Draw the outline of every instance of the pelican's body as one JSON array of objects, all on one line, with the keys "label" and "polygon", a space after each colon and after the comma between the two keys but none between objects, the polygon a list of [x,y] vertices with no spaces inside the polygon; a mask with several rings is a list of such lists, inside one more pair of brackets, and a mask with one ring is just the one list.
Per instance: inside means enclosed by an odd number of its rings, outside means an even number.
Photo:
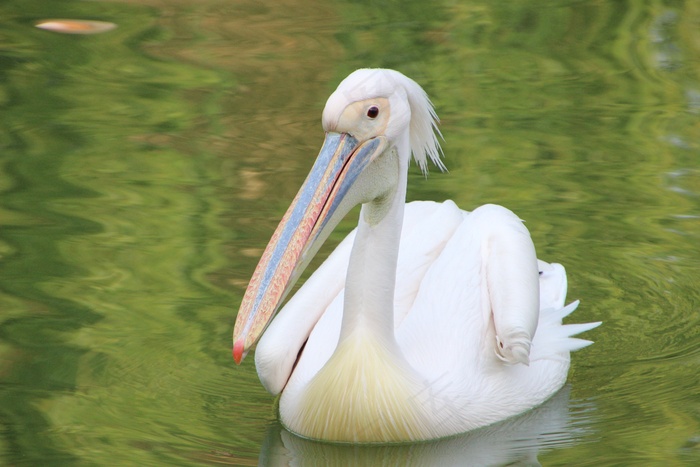
[{"label": "pelican's body", "polygon": [[411,152],[423,169],[428,157],[441,166],[434,130],[436,119],[426,95],[416,83],[393,70],[359,70],[349,76],[329,99],[322,117],[327,140],[311,173],[276,231],[247,290],[234,331],[234,358],[238,361],[260,335],[293,283],[330,231],[352,206],[362,204],[358,228],[350,234],[280,312],[258,343],[255,361],[262,384],[273,394],[282,393],[279,406],[281,421],[292,431],[309,438],[348,442],[396,442],[440,438],[497,422],[541,404],[564,384],[569,366],[569,352],[590,343],[570,337],[600,323],[562,326],[561,319],[576,308],[576,303],[565,307],[566,275],[561,265],[538,262],[530,236],[518,217],[504,207],[485,205],[468,214],[449,201],[405,203],[407,172]]}]

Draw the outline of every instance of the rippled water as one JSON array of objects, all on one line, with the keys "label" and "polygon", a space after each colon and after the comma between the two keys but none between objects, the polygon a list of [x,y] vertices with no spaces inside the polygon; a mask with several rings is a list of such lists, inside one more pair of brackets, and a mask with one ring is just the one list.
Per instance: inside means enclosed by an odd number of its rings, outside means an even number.
[{"label": "rippled water", "polygon": [[[71,1],[7,0],[0,9],[0,464],[17,465],[355,464],[413,464],[417,465],[535,463],[546,465],[695,465],[700,463],[700,20],[699,2],[628,1],[426,2],[176,1]],[[336,446],[305,442],[283,431],[275,421],[275,401],[260,387],[251,358],[236,368],[230,357],[230,338],[235,312],[259,254],[315,157],[323,137],[319,122],[324,100],[346,74],[362,66],[395,67],[420,82],[430,94],[441,117],[448,173],[433,172],[427,181],[413,168],[409,183],[409,199],[453,199],[466,210],[490,201],[506,205],[526,220],[542,258],[563,263],[569,271],[569,296],[583,300],[575,320],[606,322],[587,336],[597,344],[575,354],[567,388],[545,406],[506,423],[442,442],[380,448]],[[94,19],[116,23],[118,28],[100,35],[69,36],[33,28],[46,18]],[[349,218],[330,241],[337,242],[354,224]]]}]

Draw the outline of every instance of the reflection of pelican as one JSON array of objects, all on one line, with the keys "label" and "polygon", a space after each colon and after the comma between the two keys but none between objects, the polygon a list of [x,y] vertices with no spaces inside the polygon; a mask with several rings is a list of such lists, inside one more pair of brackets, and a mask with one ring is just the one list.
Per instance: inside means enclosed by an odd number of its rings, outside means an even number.
[{"label": "reflection of pelican", "polygon": [[466,214],[450,202],[404,204],[410,153],[425,171],[428,158],[441,167],[435,129],[437,119],[425,93],[415,82],[392,70],[358,70],[345,79],[327,101],[322,120],[327,137],[311,172],[268,244],[244,297],[234,331],[234,358],[238,363],[262,332],[296,279],[334,227],[352,207],[362,203],[358,229],[347,238],[289,302],[269,328],[256,349],[256,366],[263,385],[273,394],[281,393],[280,418],[289,429],[308,438],[353,442],[389,442],[438,438],[491,424],[541,404],[565,383],[570,352],[590,343],[569,336],[595,327],[598,323],[562,326],[561,319],[575,309],[576,303],[565,307],[566,275],[561,265],[538,262],[530,236],[520,220],[505,208],[488,205]]},{"label": "reflection of pelican", "polygon": [[341,466],[392,465],[432,466],[540,465],[537,458],[542,452],[569,447],[576,444],[590,433],[586,427],[595,407],[589,403],[582,405],[580,401],[574,405],[569,402],[569,389],[565,386],[542,405],[519,416],[465,434],[428,442],[405,444],[377,445],[354,445],[318,442],[297,437],[284,430],[279,423],[271,424],[261,450],[258,465],[270,467],[309,465]]}]

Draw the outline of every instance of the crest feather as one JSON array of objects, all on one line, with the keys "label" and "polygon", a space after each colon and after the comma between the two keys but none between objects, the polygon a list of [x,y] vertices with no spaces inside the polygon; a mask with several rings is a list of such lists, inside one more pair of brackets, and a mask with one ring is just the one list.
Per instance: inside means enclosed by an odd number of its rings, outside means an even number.
[{"label": "crest feather", "polygon": [[446,167],[441,159],[443,153],[438,139],[443,137],[438,127],[439,119],[427,94],[415,81],[397,72],[402,78],[402,83],[405,88],[411,110],[410,135],[410,144],[414,159],[424,174],[428,174],[428,159],[434,163],[441,171],[445,171]]}]

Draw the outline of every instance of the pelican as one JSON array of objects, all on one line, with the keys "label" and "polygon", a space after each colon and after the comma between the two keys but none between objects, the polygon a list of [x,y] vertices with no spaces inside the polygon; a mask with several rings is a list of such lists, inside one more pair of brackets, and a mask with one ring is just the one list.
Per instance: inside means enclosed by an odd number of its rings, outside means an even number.
[{"label": "pelican", "polygon": [[[562,325],[562,318],[574,311],[579,302],[564,306],[567,284],[564,267],[539,261],[529,233],[515,213],[496,205],[485,205],[466,213],[450,201],[405,203],[410,154],[425,173],[429,159],[443,170],[437,116],[427,95],[417,83],[396,71],[384,69],[359,69],[343,80],[327,101],[322,119],[326,139],[310,172],[265,249],[244,296],[233,332],[233,358],[239,364],[259,338],[254,359],[261,383],[271,394],[279,395],[280,421],[291,431],[305,438],[350,443],[390,443],[434,439],[461,433],[509,418],[543,403],[565,384],[571,352],[592,342],[571,337],[601,323]],[[357,204],[362,205],[357,226],[271,321],[273,316],[305,267],[340,220]]]}]

